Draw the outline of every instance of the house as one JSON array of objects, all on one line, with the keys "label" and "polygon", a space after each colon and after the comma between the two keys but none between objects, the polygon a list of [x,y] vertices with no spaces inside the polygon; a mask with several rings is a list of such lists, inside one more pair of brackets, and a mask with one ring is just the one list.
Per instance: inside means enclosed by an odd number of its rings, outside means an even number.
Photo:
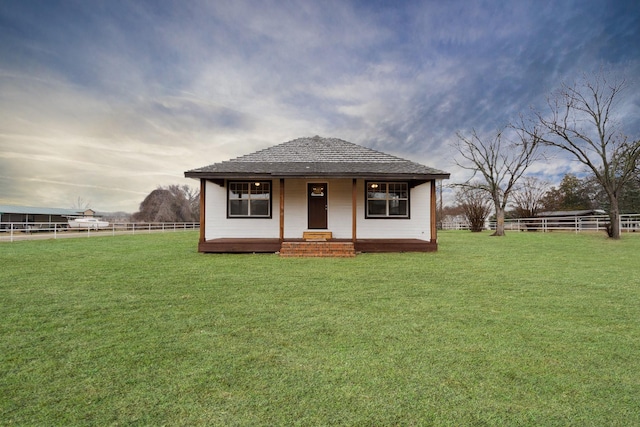
[{"label": "house", "polygon": [[201,219],[199,251],[219,253],[236,252],[278,252],[282,255],[350,256],[357,252],[437,251],[436,224],[436,180],[450,178],[448,173],[339,139],[315,137],[292,140],[245,156],[185,172],[186,177],[200,180]]}]

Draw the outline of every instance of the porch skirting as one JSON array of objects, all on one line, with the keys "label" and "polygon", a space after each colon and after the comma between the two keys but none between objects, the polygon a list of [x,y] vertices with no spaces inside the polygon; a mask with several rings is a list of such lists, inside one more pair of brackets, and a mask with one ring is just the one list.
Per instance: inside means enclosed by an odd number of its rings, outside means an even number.
[{"label": "porch skirting", "polygon": [[418,239],[358,239],[355,243],[355,248],[357,252],[430,252],[437,251],[437,242],[434,240],[429,241]]},{"label": "porch skirting", "polygon": [[208,240],[199,243],[198,248],[199,252],[212,253],[274,253],[279,251],[281,246],[280,239],[258,238],[221,238],[217,239]]},{"label": "porch skirting", "polygon": [[[301,239],[286,239],[283,243],[280,239],[258,238],[222,238],[218,239],[207,240],[199,243],[198,248],[199,252],[210,253],[273,253],[280,252],[284,242],[305,242]],[[432,252],[437,250],[437,243],[435,240],[429,241],[417,239],[357,239],[354,245],[355,252]],[[352,242],[348,239],[332,239],[326,242]]]}]

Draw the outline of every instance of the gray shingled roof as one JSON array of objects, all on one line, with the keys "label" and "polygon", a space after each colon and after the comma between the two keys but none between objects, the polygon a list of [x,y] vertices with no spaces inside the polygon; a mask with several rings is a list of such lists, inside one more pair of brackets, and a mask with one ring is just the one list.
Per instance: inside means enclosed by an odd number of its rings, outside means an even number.
[{"label": "gray shingled roof", "polygon": [[335,138],[324,138],[317,136],[292,140],[254,153],[185,172],[185,177],[198,178],[237,178],[243,176],[250,178],[263,176],[280,177],[399,177],[411,179],[449,179],[449,173]]}]

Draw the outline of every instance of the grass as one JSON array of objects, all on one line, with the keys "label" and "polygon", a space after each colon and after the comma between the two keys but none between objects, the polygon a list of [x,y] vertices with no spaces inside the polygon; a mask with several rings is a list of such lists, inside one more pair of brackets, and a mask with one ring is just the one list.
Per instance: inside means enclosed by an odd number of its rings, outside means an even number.
[{"label": "grass", "polygon": [[440,251],[430,254],[364,254],[352,259],[282,259],[275,255],[208,255],[196,253],[197,233],[187,233],[0,243],[0,425],[379,425],[580,425],[640,425],[640,236],[628,235],[614,242],[600,234],[512,233],[501,239],[465,232],[440,232]]}]

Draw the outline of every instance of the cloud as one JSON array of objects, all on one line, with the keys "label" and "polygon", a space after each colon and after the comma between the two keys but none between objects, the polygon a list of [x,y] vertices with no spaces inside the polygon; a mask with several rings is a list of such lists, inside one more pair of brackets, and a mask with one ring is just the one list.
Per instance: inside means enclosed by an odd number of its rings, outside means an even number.
[{"label": "cloud", "polygon": [[[183,171],[245,154],[301,136],[334,136],[453,172],[453,181],[465,176],[453,166],[451,145],[457,130],[491,131],[505,125],[519,113],[543,104],[545,96],[562,81],[606,65],[632,76],[640,75],[639,8],[635,2],[563,2],[543,1],[470,3],[465,1],[435,2],[249,1],[224,2],[170,1],[86,3],[14,2],[0,9],[0,203],[64,206],[80,196],[102,210],[136,210],[141,199],[158,185],[195,182],[183,179]],[[561,158],[534,172],[556,176],[575,167]],[[640,106],[635,88],[624,106],[625,126]],[[640,129],[638,119],[628,129]]]}]

